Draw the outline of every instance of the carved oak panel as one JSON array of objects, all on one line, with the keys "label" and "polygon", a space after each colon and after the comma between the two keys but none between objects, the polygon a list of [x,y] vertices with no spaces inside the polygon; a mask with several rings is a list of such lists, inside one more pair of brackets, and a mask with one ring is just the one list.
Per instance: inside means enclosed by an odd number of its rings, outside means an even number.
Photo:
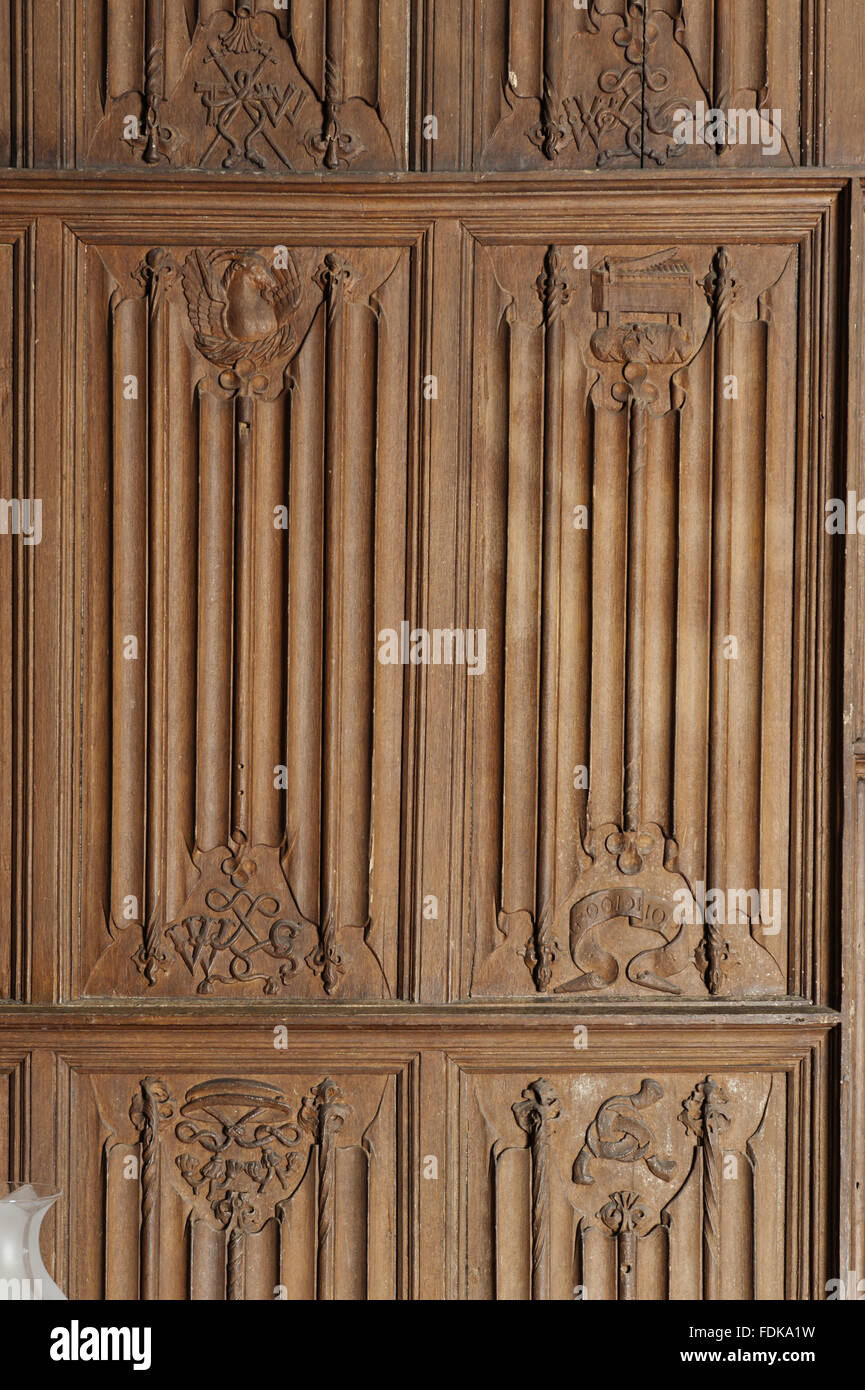
[{"label": "carved oak panel", "polygon": [[260,171],[273,174],[319,171],[397,169],[407,167],[405,93],[411,8],[402,0],[320,0],[276,6],[261,0],[171,0],[132,0],[124,6],[106,3],[78,9],[79,35],[90,61],[82,115],[82,163],[132,168]]},{"label": "carved oak panel", "polygon": [[557,1071],[541,1075],[460,1070],[460,1107],[466,1142],[461,1159],[461,1180],[468,1199],[460,1297],[547,1300],[745,1300],[808,1297],[797,1228],[788,1219],[807,1181],[786,1145],[811,1068],[805,1063],[789,1072],[727,1070]]},{"label": "carved oak panel", "polygon": [[229,1069],[210,1074],[164,1066],[155,1074],[106,1073],[73,1067],[66,1080],[71,1116],[71,1150],[82,1158],[70,1174],[71,1231],[78,1270],[70,1297],[217,1300],[375,1299],[396,1297],[399,1259],[395,1237],[399,1163],[396,1146],[400,1076],[359,1072],[329,1074],[269,1065],[254,1075]]},{"label": "carved oak panel", "polygon": [[218,245],[81,246],[86,531],[110,539],[110,563],[85,567],[85,669],[83,941],[71,989],[86,995],[378,999],[397,991],[397,931],[403,806],[401,796],[403,681],[375,663],[373,634],[382,625],[398,625],[407,603],[406,530],[412,468],[407,453],[409,407],[405,365],[412,352],[408,312],[414,260],[409,246]]},{"label": "carved oak panel", "polygon": [[596,0],[574,6],[567,0],[521,0],[496,11],[495,20],[477,30],[482,85],[477,95],[479,164],[491,169],[643,167],[720,167],[788,165],[799,162],[799,0],[779,5],[763,0]]},{"label": "carved oak panel", "polygon": [[831,590],[832,558],[810,498],[828,466],[804,440],[800,407],[809,398],[815,362],[802,347],[812,252],[807,243],[760,245],[665,240],[506,245],[482,234],[475,253],[473,535],[485,537],[472,556],[471,622],[487,631],[490,678],[468,682],[471,847],[466,857],[464,920],[470,923],[463,990],[478,997],[526,994],[694,998],[810,994],[815,976],[814,936],[825,938],[828,918],[802,888],[811,875],[829,872],[811,789],[830,723],[810,702],[813,679],[832,651],[825,630],[806,665],[798,659],[804,622]]}]

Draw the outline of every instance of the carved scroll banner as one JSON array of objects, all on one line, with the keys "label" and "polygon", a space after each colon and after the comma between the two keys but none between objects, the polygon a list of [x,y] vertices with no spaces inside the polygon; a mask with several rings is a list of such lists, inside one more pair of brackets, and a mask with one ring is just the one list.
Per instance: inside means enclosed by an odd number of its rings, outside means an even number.
[{"label": "carved scroll banner", "polygon": [[[219,246],[151,247],[137,257],[109,249],[95,274],[110,285],[111,362],[96,391],[90,428],[97,440],[106,409],[103,462],[115,539],[111,589],[93,593],[113,625],[110,722],[102,699],[91,704],[93,759],[111,806],[110,835],[86,864],[89,921],[95,926],[100,896],[105,925],[85,949],[89,993],[380,998],[393,990],[401,836],[400,765],[403,693],[398,672],[374,702],[376,615],[397,623],[406,610],[405,517],[410,475],[406,465],[408,253],[394,250]],[[96,782],[89,806],[99,814]],[[372,835],[382,851],[372,864]]]},{"label": "carved scroll banner", "polygon": [[[791,950],[789,868],[783,859],[797,815],[780,704],[792,718],[795,680],[776,686],[778,646],[792,653],[794,622],[787,602],[797,546],[790,508],[796,441],[774,393],[795,362],[794,259],[786,248],[662,247],[608,254],[595,247],[489,247],[476,298],[478,381],[488,383],[478,401],[476,518],[494,544],[477,571],[477,622],[488,629],[491,650],[508,652],[484,688],[472,692],[474,827],[470,913],[474,926],[470,991],[485,996],[537,993],[669,998],[782,994]],[[766,559],[769,533],[785,552]]]}]

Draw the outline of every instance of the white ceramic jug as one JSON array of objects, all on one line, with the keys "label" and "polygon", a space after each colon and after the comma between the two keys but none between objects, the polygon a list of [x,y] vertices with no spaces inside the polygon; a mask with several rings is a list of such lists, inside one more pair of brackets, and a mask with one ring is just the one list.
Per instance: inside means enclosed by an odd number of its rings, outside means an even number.
[{"label": "white ceramic jug", "polygon": [[66,1296],[50,1277],[42,1261],[39,1244],[40,1228],[46,1213],[61,1194],[47,1187],[24,1183],[0,1183],[0,1300],[65,1300]]}]

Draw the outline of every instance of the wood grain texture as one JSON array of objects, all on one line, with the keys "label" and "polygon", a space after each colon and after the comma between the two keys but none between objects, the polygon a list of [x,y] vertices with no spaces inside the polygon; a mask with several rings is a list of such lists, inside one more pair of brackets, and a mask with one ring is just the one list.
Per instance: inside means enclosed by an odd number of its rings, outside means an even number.
[{"label": "wood grain texture", "polygon": [[[261,3],[162,4],[162,0],[133,0],[121,6],[75,0],[58,10],[53,0],[26,0],[19,23],[7,27],[0,83],[0,157],[8,168],[127,168],[147,177],[161,169],[228,169],[282,177],[319,169],[327,179],[347,170],[526,170],[684,167],[721,169],[863,164],[862,100],[857,79],[864,21],[856,0],[590,0],[578,10],[570,0],[488,0],[482,11],[468,0],[304,0],[285,12]],[[747,112],[741,131],[709,127],[705,142],[677,143],[676,124],[700,111]]]},{"label": "wood grain texture", "polygon": [[[828,1280],[863,1267],[862,870],[865,601],[855,523],[833,533],[825,510],[862,494],[862,248],[860,18],[848,0],[536,0],[297,0],[284,11],[260,0],[22,1],[0,22],[0,785],[0,1176],[55,1183],[64,1193],[44,1232],[50,1269],[71,1297],[206,1300],[732,1300],[825,1298]],[[714,144],[679,143],[675,130],[702,105],[738,112]],[[24,499],[41,500],[40,543],[14,533]]]}]

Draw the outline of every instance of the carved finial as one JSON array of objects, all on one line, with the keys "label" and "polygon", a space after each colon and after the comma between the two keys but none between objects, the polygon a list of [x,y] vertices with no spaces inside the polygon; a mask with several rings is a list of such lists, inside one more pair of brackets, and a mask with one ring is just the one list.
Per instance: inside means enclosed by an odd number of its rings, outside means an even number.
[{"label": "carved finial", "polygon": [[315,278],[325,291],[328,307],[328,322],[330,323],[342,307],[346,289],[351,285],[355,276],[354,268],[342,256],[335,252],[328,252]]},{"label": "carved finial", "polygon": [[541,119],[529,132],[529,140],[537,146],[549,161],[555,160],[559,150],[567,140],[569,133],[569,126],[567,120],[563,118],[565,114],[563,104],[549,74],[545,72],[543,79],[543,89],[541,107]]},{"label": "carved finial", "polygon": [[522,1100],[513,1104],[512,1110],[518,1125],[531,1136],[538,1132],[546,1130],[549,1125],[561,1116],[561,1102],[552,1084],[545,1078],[539,1078],[528,1086],[522,1093]]},{"label": "carved finial", "polygon": [[349,1107],[343,1103],[343,1093],[337,1084],[330,1078],[323,1078],[303,1099],[298,1115],[299,1122],[312,1135],[315,1142],[321,1143],[325,1134],[329,1131],[340,1128],[351,1112]]},{"label": "carved finial", "polygon": [[729,1126],[730,1118],[723,1107],[729,1104],[729,1098],[720,1083],[710,1075],[705,1080],[698,1082],[690,1096],[683,1103],[683,1107],[678,1117],[681,1123],[703,1143],[718,1135]]},{"label": "carved finial", "polygon": [[731,260],[728,248],[722,245],[715,253],[710,271],[702,282],[703,288],[714,314],[719,332],[726,327],[736,295],[736,281],[731,273]]},{"label": "carved finial", "polygon": [[160,1119],[171,1119],[174,1111],[174,1103],[166,1084],[154,1076],[147,1076],[142,1080],[140,1089],[134,1097],[130,1107],[130,1118],[137,1131],[146,1134],[154,1131]]},{"label": "carved finial", "polygon": [[249,5],[240,5],[237,9],[232,27],[228,32],[220,37],[219,42],[220,47],[223,51],[238,54],[266,51],[269,56],[270,51],[254,33],[252,25],[253,21]]},{"label": "carved finial", "polygon": [[569,301],[573,285],[566,272],[567,262],[556,247],[550,246],[545,254],[544,269],[537,279],[536,286],[544,307],[545,322],[549,325],[556,320]]},{"label": "carved finial", "polygon": [[150,311],[152,317],[162,303],[166,293],[170,288],[179,269],[178,264],[167,250],[161,246],[149,250],[142,261],[133,272],[133,276],[143,287],[150,298]]}]

